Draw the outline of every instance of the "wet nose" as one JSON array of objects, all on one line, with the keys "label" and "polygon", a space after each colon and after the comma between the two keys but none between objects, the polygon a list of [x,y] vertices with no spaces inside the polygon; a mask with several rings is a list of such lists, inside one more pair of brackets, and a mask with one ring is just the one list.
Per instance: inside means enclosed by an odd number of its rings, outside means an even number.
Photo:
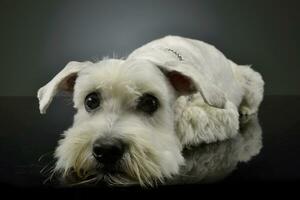
[{"label": "wet nose", "polygon": [[119,139],[98,139],[93,145],[93,155],[94,157],[97,161],[105,166],[112,166],[116,164],[122,157],[125,151],[125,146],[124,142]]}]

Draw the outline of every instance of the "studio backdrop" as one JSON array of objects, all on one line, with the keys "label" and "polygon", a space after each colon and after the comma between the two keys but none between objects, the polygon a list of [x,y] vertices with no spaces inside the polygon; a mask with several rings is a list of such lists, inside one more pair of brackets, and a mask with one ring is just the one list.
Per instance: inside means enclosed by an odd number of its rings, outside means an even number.
[{"label": "studio backdrop", "polygon": [[87,0],[83,1],[67,0],[29,0],[25,1],[3,0],[0,3],[0,22],[1,26],[0,37],[1,41],[0,50],[1,63],[0,84],[0,96],[35,96],[38,88],[45,84],[71,60],[82,61],[87,60],[96,61],[105,57],[125,57],[136,48],[154,39],[168,35],[177,35],[202,40],[215,46],[231,59],[239,64],[248,64],[263,75],[266,85],[266,94],[271,95],[275,94],[290,95],[300,94],[300,61],[299,57],[300,39],[298,6],[296,1],[260,0],[245,1],[221,0],[153,0],[149,1],[131,0],[122,1],[110,0]]}]

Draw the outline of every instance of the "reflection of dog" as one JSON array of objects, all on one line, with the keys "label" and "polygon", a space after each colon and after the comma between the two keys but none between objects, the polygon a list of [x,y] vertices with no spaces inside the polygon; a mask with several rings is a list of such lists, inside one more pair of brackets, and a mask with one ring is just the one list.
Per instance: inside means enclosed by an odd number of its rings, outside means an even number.
[{"label": "reflection of dog", "polygon": [[256,112],[263,97],[263,81],[260,75],[247,66],[240,66],[227,59],[224,55],[212,46],[196,40],[173,36],[170,36],[151,42],[134,51],[126,60],[108,59],[96,63],[86,62],[71,62],[46,85],[38,91],[41,113],[45,113],[55,94],[61,90],[73,91],[74,106],[77,110],[74,120],[73,126],[64,133],[64,137],[60,142],[55,154],[57,161],[54,171],[62,173],[63,177],[67,177],[71,174],[75,174],[81,181],[90,182],[102,180],[108,183],[124,184],[136,181],[142,185],[150,185],[176,174],[184,163],[181,151],[184,146],[220,141],[233,136],[238,132],[239,124],[239,111],[243,114],[251,114]]},{"label": "reflection of dog", "polygon": [[181,169],[179,175],[176,176],[168,181],[169,184],[198,183],[208,183],[218,181],[230,174],[236,167],[239,162],[248,162],[251,158],[259,153],[262,147],[262,131],[257,118],[257,115],[252,115],[241,121],[239,134],[228,140],[211,144],[206,144],[184,150],[183,153],[185,160],[185,165]]}]

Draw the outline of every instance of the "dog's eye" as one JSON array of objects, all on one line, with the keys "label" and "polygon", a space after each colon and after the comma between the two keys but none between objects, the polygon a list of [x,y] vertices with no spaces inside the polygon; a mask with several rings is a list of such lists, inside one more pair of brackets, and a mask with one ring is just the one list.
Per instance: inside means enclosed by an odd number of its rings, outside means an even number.
[{"label": "dog's eye", "polygon": [[88,94],[85,99],[85,109],[89,112],[99,107],[100,103],[100,99],[99,95],[95,92]]},{"label": "dog's eye", "polygon": [[137,109],[144,112],[148,114],[152,114],[158,109],[159,105],[159,101],[155,96],[145,93],[147,94],[143,94],[138,100]]}]

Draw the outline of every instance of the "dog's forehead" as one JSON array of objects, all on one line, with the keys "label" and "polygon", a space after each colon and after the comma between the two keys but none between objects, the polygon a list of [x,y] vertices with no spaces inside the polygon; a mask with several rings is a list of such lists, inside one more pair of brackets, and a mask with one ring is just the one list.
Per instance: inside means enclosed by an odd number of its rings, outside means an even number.
[{"label": "dog's forehead", "polygon": [[107,93],[110,93],[110,95],[119,95],[123,93],[135,93],[133,92],[142,93],[148,92],[157,93],[166,93],[167,91],[166,81],[164,76],[162,72],[153,64],[149,62],[141,60],[117,60],[112,59],[108,60],[104,60],[93,64],[89,66],[78,74],[78,78],[75,85],[75,92],[77,96],[84,95],[88,93],[96,90],[100,90]]}]

